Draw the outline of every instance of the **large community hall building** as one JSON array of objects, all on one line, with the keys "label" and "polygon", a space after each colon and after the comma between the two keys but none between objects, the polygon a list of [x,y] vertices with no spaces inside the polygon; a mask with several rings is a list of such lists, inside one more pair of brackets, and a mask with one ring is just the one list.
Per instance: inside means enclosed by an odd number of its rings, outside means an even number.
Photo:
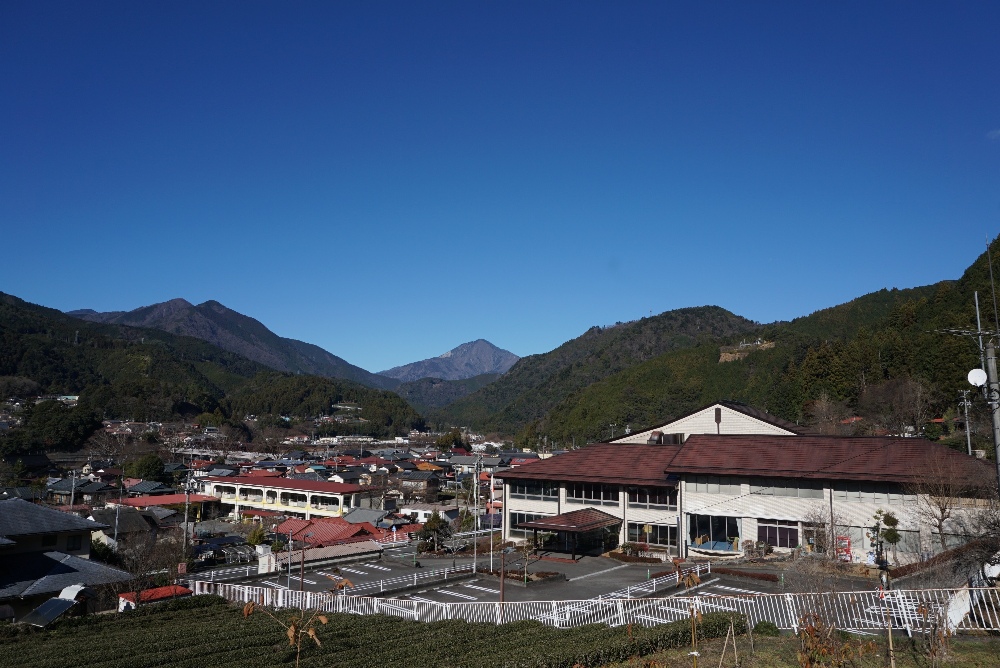
[{"label": "large community hall building", "polygon": [[[739,552],[749,543],[765,543],[778,550],[817,548],[834,540],[841,557],[859,561],[870,559],[871,545],[866,534],[879,510],[892,512],[899,520],[900,541],[895,549],[899,563],[917,561],[922,554],[940,549],[941,538],[923,517],[920,484],[930,477],[946,475],[960,481],[990,480],[993,468],[985,462],[924,439],[885,437],[835,437],[804,434],[797,426],[734,402],[720,402],[659,426],[504,471],[504,538],[547,538],[546,549],[576,553],[608,549],[626,542],[640,542],[674,557]],[[956,503],[956,518],[981,502],[972,491]],[[952,545],[962,540],[961,529],[953,522],[945,527],[945,544]]]}]

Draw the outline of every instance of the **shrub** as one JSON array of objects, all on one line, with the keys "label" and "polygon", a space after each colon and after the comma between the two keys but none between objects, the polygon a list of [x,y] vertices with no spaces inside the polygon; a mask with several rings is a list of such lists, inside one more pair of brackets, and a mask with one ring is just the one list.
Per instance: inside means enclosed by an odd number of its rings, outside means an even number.
[{"label": "shrub", "polygon": [[754,634],[762,636],[780,636],[780,629],[772,622],[764,620],[759,622],[754,626],[753,631]]}]

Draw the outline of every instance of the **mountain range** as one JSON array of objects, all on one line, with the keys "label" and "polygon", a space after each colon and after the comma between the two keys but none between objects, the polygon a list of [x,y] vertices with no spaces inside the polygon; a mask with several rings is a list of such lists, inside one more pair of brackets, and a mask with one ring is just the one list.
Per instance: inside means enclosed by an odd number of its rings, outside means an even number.
[{"label": "mountain range", "polygon": [[[482,339],[459,346],[438,357],[405,365],[376,374],[354,365],[314,344],[279,336],[255,319],[228,308],[214,299],[195,306],[182,297],[129,311],[99,312],[89,309],[70,310],[66,315],[92,322],[158,329],[169,333],[197,338],[276,370],[350,380],[373,388],[397,390],[405,382],[429,378],[448,380],[465,380],[485,374],[494,376],[505,372],[518,360],[517,356]],[[440,401],[423,395],[422,384],[405,391],[424,406],[441,406]],[[452,399],[463,394],[464,383],[449,389],[445,394]]]},{"label": "mountain range", "polygon": [[439,356],[400,366],[377,373],[403,382],[431,378],[447,380],[463,380],[486,374],[499,375],[507,372],[520,358],[511,352],[501,349],[483,339],[478,340],[461,345]]},{"label": "mountain range", "polygon": [[[71,315],[107,329],[90,331],[87,346],[64,349],[44,341],[73,342],[72,328],[63,314],[36,306],[29,328],[7,327],[0,362],[0,375],[36,382],[45,392],[74,393],[87,386],[95,401],[109,392],[128,395],[104,413],[136,414],[146,396],[157,396],[156,382],[178,388],[153,411],[158,415],[189,403],[235,411],[256,402],[232,404],[235,389],[249,387],[245,381],[269,368],[296,374],[342,377],[387,391],[380,401],[399,395],[436,427],[459,426],[515,437],[519,445],[534,446],[541,437],[566,444],[608,437],[610,429],[648,425],[722,398],[744,402],[793,422],[816,421],[819,403],[840,415],[863,409],[874,415],[910,401],[915,387],[923,402],[909,423],[918,423],[924,412],[948,413],[969,369],[978,365],[978,351],[973,340],[940,332],[975,327],[973,292],[989,295],[990,269],[986,252],[957,279],[917,288],[886,289],[786,322],[759,324],[717,306],[684,308],[614,326],[596,326],[551,351],[518,359],[484,341],[473,341],[438,357],[384,371],[399,377],[369,373],[311,344],[279,337],[260,323],[212,301],[196,306],[180,299],[127,312],[74,311]],[[144,375],[134,376],[140,358],[123,351],[137,341],[161,345],[140,360]],[[201,400],[188,400],[177,381],[200,387]],[[132,384],[127,390],[107,390],[108,378],[120,377]],[[195,348],[183,337],[195,337],[218,347]],[[26,330],[48,336],[24,342]],[[74,365],[85,349],[88,362],[81,369]],[[102,361],[92,357],[104,349],[115,351]],[[263,384],[253,382],[254,392],[268,392]],[[738,346],[758,339],[767,345]],[[64,320],[42,322],[56,313]],[[185,336],[166,339],[163,331]],[[199,380],[182,380],[197,371]],[[983,411],[974,405],[972,419]],[[273,401],[258,410],[278,407]],[[1000,254],[1000,240],[991,247]]]}]

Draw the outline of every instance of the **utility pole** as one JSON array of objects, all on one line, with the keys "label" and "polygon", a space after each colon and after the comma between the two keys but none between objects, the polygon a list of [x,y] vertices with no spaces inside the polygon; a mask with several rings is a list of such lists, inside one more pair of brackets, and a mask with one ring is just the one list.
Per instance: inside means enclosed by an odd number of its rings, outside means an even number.
[{"label": "utility pole", "polygon": [[972,456],[971,439],[971,435],[968,410],[971,405],[971,402],[968,397],[969,390],[962,390],[961,393],[963,398],[959,405],[964,408],[964,419],[965,417],[964,425],[966,436],[968,456]]},{"label": "utility pole", "polygon": [[997,473],[998,489],[1000,489],[1000,384],[998,380],[996,356],[993,340],[989,339],[986,344],[986,358],[988,389],[988,398],[991,408],[995,461]]},{"label": "utility pole", "polygon": [[185,482],[185,503],[183,536],[181,562],[186,561],[188,545],[189,525],[189,513],[191,486],[191,473],[189,469],[187,479]]}]

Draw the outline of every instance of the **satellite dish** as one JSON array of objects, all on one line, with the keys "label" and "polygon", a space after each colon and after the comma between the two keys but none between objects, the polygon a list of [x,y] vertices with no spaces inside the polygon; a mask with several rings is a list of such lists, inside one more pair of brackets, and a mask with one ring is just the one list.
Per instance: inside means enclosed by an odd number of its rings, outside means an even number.
[{"label": "satellite dish", "polygon": [[967,377],[969,383],[977,387],[981,387],[987,383],[987,374],[982,368],[975,368],[969,372]]}]

